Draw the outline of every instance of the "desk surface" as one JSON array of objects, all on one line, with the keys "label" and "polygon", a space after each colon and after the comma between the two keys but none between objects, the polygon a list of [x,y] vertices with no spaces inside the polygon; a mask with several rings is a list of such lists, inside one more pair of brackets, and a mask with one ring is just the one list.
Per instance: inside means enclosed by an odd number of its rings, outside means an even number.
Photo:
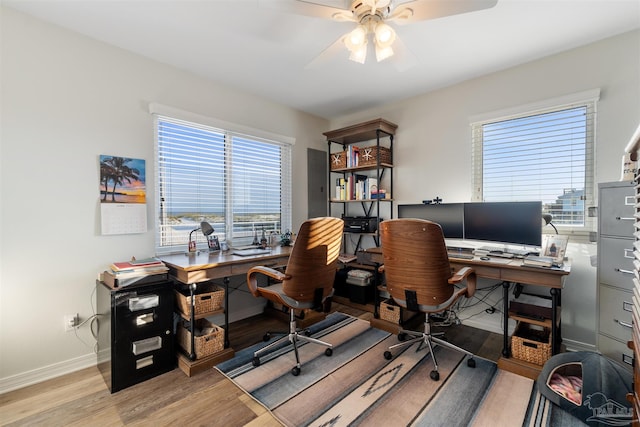
[{"label": "desk surface", "polygon": [[[482,260],[479,256],[475,256],[471,259],[449,257],[449,261],[452,268],[456,270],[465,266],[471,266],[475,271],[477,276],[485,278],[495,279],[503,281],[544,286],[554,288],[562,288],[564,283],[564,278],[571,273],[571,265],[570,261],[565,262],[563,266],[559,268],[555,267],[551,268],[525,266],[522,259],[493,257],[488,260]],[[382,252],[381,248],[371,248],[364,251],[372,255],[372,261],[383,264]]]},{"label": "desk surface", "polygon": [[251,267],[259,265],[274,266],[286,264],[292,248],[276,246],[264,254],[245,256],[234,255],[231,251],[211,253],[204,251],[189,254],[182,253],[158,256],[170,269],[170,273],[180,281],[188,284],[246,273]]}]

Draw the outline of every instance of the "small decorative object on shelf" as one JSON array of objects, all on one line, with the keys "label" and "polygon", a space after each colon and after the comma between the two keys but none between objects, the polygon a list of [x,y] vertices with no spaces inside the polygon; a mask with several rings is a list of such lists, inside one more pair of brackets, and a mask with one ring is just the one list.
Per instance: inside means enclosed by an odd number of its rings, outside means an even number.
[{"label": "small decorative object on shelf", "polygon": [[281,245],[285,247],[291,245],[291,233],[288,229],[286,232],[281,235]]}]

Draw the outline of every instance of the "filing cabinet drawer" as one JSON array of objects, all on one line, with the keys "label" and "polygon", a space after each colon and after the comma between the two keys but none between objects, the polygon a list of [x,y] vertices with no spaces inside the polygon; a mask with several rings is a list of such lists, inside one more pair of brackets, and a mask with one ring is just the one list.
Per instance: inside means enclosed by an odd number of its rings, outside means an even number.
[{"label": "filing cabinet drawer", "polygon": [[631,371],[633,367],[633,354],[632,350],[628,348],[626,342],[618,341],[602,335],[598,335],[598,346],[600,353],[623,366]]},{"label": "filing cabinet drawer", "polygon": [[606,286],[600,286],[599,291],[599,332],[623,341],[627,341],[631,339],[632,328],[627,326],[632,324],[632,293]]},{"label": "filing cabinet drawer", "polygon": [[634,215],[635,197],[633,183],[620,182],[613,186],[607,185],[606,191],[602,192],[602,187],[600,187],[600,198],[598,208],[598,214],[600,226],[599,231],[601,235],[629,237],[633,236],[635,219]]},{"label": "filing cabinet drawer", "polygon": [[598,255],[600,257],[598,270],[599,282],[629,290],[631,290],[633,285],[633,272],[634,268],[633,261],[633,240],[625,239],[601,237],[599,242]]}]

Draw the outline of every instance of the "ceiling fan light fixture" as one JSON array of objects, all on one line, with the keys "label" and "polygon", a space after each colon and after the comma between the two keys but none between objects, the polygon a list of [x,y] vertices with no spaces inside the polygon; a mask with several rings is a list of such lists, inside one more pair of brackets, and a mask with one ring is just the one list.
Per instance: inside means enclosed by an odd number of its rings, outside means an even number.
[{"label": "ceiling fan light fixture", "polygon": [[366,39],[365,39],[363,44],[360,46],[354,49],[350,50],[351,52],[349,58],[352,61],[357,62],[361,64],[364,64],[366,60],[367,50],[367,43]]},{"label": "ceiling fan light fixture", "polygon": [[393,50],[391,46],[384,47],[376,46],[375,52],[376,54],[376,58],[377,62],[380,62],[390,57],[394,54]]},{"label": "ceiling fan light fixture", "polygon": [[344,39],[344,43],[347,48],[348,49],[353,52],[355,50],[366,44],[367,31],[363,25],[358,25],[354,30],[347,34]]},{"label": "ceiling fan light fixture", "polygon": [[376,45],[382,48],[390,47],[394,42],[396,38],[396,34],[393,28],[383,22],[379,22],[375,27],[374,33]]}]

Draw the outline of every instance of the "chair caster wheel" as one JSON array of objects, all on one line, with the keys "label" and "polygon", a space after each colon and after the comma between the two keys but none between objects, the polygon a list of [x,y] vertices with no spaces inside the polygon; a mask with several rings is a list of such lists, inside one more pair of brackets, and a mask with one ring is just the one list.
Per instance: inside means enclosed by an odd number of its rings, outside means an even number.
[{"label": "chair caster wheel", "polygon": [[332,356],[333,352],[331,348],[326,348],[325,353],[326,356]]},{"label": "chair caster wheel", "polygon": [[434,370],[433,369],[430,373],[430,378],[434,381],[439,381],[440,378],[439,373],[438,371]]},{"label": "chair caster wheel", "polygon": [[271,334],[267,333],[262,337],[264,338],[262,338],[264,342],[266,342],[270,340],[271,338]]},{"label": "chair caster wheel", "polygon": [[391,360],[392,358],[393,357],[391,352],[389,351],[385,351],[384,354],[384,358],[387,360]]},{"label": "chair caster wheel", "polygon": [[296,366],[297,367],[292,368],[291,373],[293,374],[291,375],[298,376],[300,374],[301,370],[300,368]]},{"label": "chair caster wheel", "polygon": [[401,341],[405,341],[407,338],[407,334],[405,333],[399,333],[398,336],[398,340]]},{"label": "chair caster wheel", "polygon": [[467,366],[475,369],[476,365],[475,359],[471,358],[470,357],[467,361]]},{"label": "chair caster wheel", "polygon": [[310,337],[312,334],[309,329],[305,329],[304,331],[304,335],[308,337]]},{"label": "chair caster wheel", "polygon": [[260,359],[257,357],[253,357],[252,361],[252,365],[255,367],[261,366],[260,365]]}]

